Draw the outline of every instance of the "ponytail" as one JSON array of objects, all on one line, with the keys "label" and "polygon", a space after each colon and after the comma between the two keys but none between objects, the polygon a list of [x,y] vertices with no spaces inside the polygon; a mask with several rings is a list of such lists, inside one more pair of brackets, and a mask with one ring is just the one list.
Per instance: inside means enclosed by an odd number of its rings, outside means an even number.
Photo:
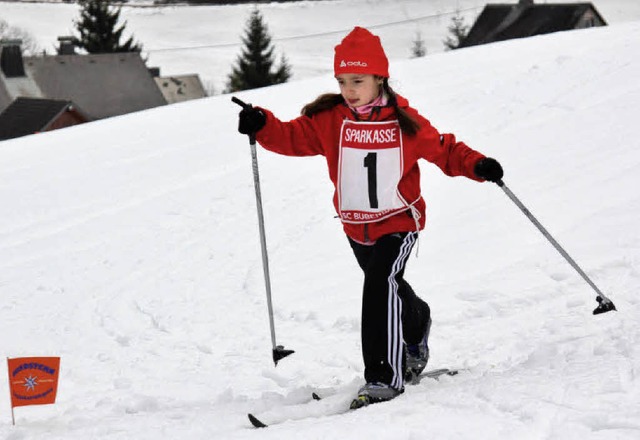
[{"label": "ponytail", "polygon": [[398,106],[397,99],[397,95],[393,89],[390,86],[388,82],[388,78],[385,78],[383,82],[383,88],[389,97],[389,104],[394,107],[400,127],[405,134],[412,136],[416,135],[421,126],[415,119],[402,108]]}]

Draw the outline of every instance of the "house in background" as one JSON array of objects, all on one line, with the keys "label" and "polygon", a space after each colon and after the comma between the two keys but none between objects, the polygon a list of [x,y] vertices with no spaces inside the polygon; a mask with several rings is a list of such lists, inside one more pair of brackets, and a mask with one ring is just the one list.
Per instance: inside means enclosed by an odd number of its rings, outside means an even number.
[{"label": "house in background", "polygon": [[[2,50],[0,54],[0,111],[4,110],[16,98],[23,97],[49,99],[70,101],[81,109],[89,120],[101,119],[165,105],[166,101],[154,81],[139,53],[134,52],[84,55],[72,54],[46,56],[22,56],[19,41],[2,42]],[[63,51],[62,44],[59,52],[70,53]]]},{"label": "house in background", "polygon": [[44,132],[88,122],[88,118],[69,101],[21,97],[14,100],[0,115],[0,141],[37,133]]},{"label": "house in background", "polygon": [[608,25],[592,3],[569,3],[535,4],[533,0],[519,0],[518,4],[487,4],[473,25],[468,34],[459,47],[467,47],[494,42],[545,34],[562,31]]},{"label": "house in background", "polygon": [[149,69],[138,52],[131,52],[81,55],[76,53],[72,37],[59,37],[58,55],[23,56],[20,40],[0,40],[0,126],[1,140],[32,133],[125,114],[192,99],[205,97],[206,93],[198,75],[187,75],[164,78],[155,78],[159,73],[159,68]]},{"label": "house in background", "polygon": [[164,97],[169,104],[181,102],[189,100],[202,98],[207,96],[205,89],[198,75],[196,73],[191,75],[181,75],[164,77],[158,76],[154,78],[156,83]]}]

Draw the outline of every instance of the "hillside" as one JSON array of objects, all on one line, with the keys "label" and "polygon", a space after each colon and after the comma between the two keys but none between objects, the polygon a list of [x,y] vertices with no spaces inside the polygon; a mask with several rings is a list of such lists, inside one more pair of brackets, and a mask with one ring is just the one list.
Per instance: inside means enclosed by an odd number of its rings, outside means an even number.
[{"label": "hillside", "polygon": [[[466,369],[460,375],[411,387],[397,400],[348,414],[324,416],[341,410],[362,382],[359,336],[361,275],[331,207],[332,191],[322,158],[285,158],[261,150],[259,155],[278,341],[297,352],[273,368],[247,138],[235,133],[237,108],[226,95],[180,104],[0,143],[0,297],[0,347],[2,356],[57,355],[62,357],[58,402],[52,406],[16,408],[17,427],[9,425],[9,400],[0,398],[1,439],[191,439],[304,438],[593,439],[636,439],[640,430],[640,317],[637,290],[640,279],[640,182],[636,116],[640,111],[640,22],[507,42],[394,63],[394,87],[444,132],[452,132],[473,147],[503,162],[506,182],[616,304],[620,311],[594,317],[595,295],[495,185],[448,178],[430,164],[423,163],[423,191],[428,204],[428,229],[422,234],[418,257],[412,256],[405,276],[434,309],[430,368],[448,366]],[[324,91],[337,88],[331,74],[238,95],[241,99],[270,108],[283,119],[294,117],[302,105]],[[250,410],[269,422],[302,417],[256,433],[245,418]],[[327,397],[323,402],[305,404],[313,390]],[[8,396],[7,381],[0,381],[0,395]]]}]

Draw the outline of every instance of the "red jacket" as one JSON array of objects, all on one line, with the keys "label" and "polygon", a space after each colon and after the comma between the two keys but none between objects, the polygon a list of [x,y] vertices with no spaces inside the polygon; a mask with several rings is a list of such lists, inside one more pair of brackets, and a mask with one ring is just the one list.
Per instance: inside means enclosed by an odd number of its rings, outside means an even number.
[{"label": "red jacket", "polygon": [[[402,162],[397,191],[401,200],[406,201],[406,205],[393,211],[390,215],[373,221],[361,220],[356,223],[348,222],[349,217],[340,206],[340,189],[341,144],[345,139],[342,135],[344,120],[357,121],[351,110],[345,105],[341,104],[310,117],[302,116],[288,122],[281,121],[266,109],[262,109],[266,115],[266,124],[256,135],[257,140],[265,149],[281,154],[291,156],[305,156],[322,155],[326,158],[330,178],[336,189],[333,200],[335,208],[342,220],[345,233],[354,240],[363,243],[373,243],[381,236],[397,232],[407,232],[425,228],[425,203],[420,193],[420,172],[417,159],[423,158],[435,164],[448,176],[465,176],[474,180],[483,181],[474,175],[474,165],[485,156],[461,142],[457,142],[453,134],[440,134],[429,122],[410,106],[405,98],[397,96],[398,105],[422,125],[416,136],[410,136],[400,131],[401,143],[400,153]],[[391,106],[380,107],[380,112],[374,112],[374,121],[396,121],[395,109]]]}]

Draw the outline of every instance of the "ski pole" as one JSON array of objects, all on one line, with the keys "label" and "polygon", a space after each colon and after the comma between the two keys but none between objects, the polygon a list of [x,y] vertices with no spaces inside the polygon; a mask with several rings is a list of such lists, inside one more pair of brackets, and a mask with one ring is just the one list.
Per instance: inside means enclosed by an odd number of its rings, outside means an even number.
[{"label": "ski pole", "polygon": [[495,182],[505,193],[520,209],[539,230],[555,248],[578,273],[594,290],[597,294],[596,300],[599,305],[594,309],[593,314],[595,315],[607,312],[613,310],[617,310],[615,306],[611,300],[605,296],[595,284],[562,247],[551,235],[524,205],[504,183],[502,180]]},{"label": "ski pole", "polygon": [[[263,267],[266,291],[272,346],[273,359],[276,366],[279,360],[293,353],[293,350],[287,350],[281,345],[277,345],[276,341],[275,326],[274,322],[268,259],[262,203],[260,186],[255,133],[249,134],[249,140],[251,151],[255,193],[256,199],[261,246]],[[253,105],[245,103],[236,97],[232,97],[232,101],[245,109],[250,109]]]}]

